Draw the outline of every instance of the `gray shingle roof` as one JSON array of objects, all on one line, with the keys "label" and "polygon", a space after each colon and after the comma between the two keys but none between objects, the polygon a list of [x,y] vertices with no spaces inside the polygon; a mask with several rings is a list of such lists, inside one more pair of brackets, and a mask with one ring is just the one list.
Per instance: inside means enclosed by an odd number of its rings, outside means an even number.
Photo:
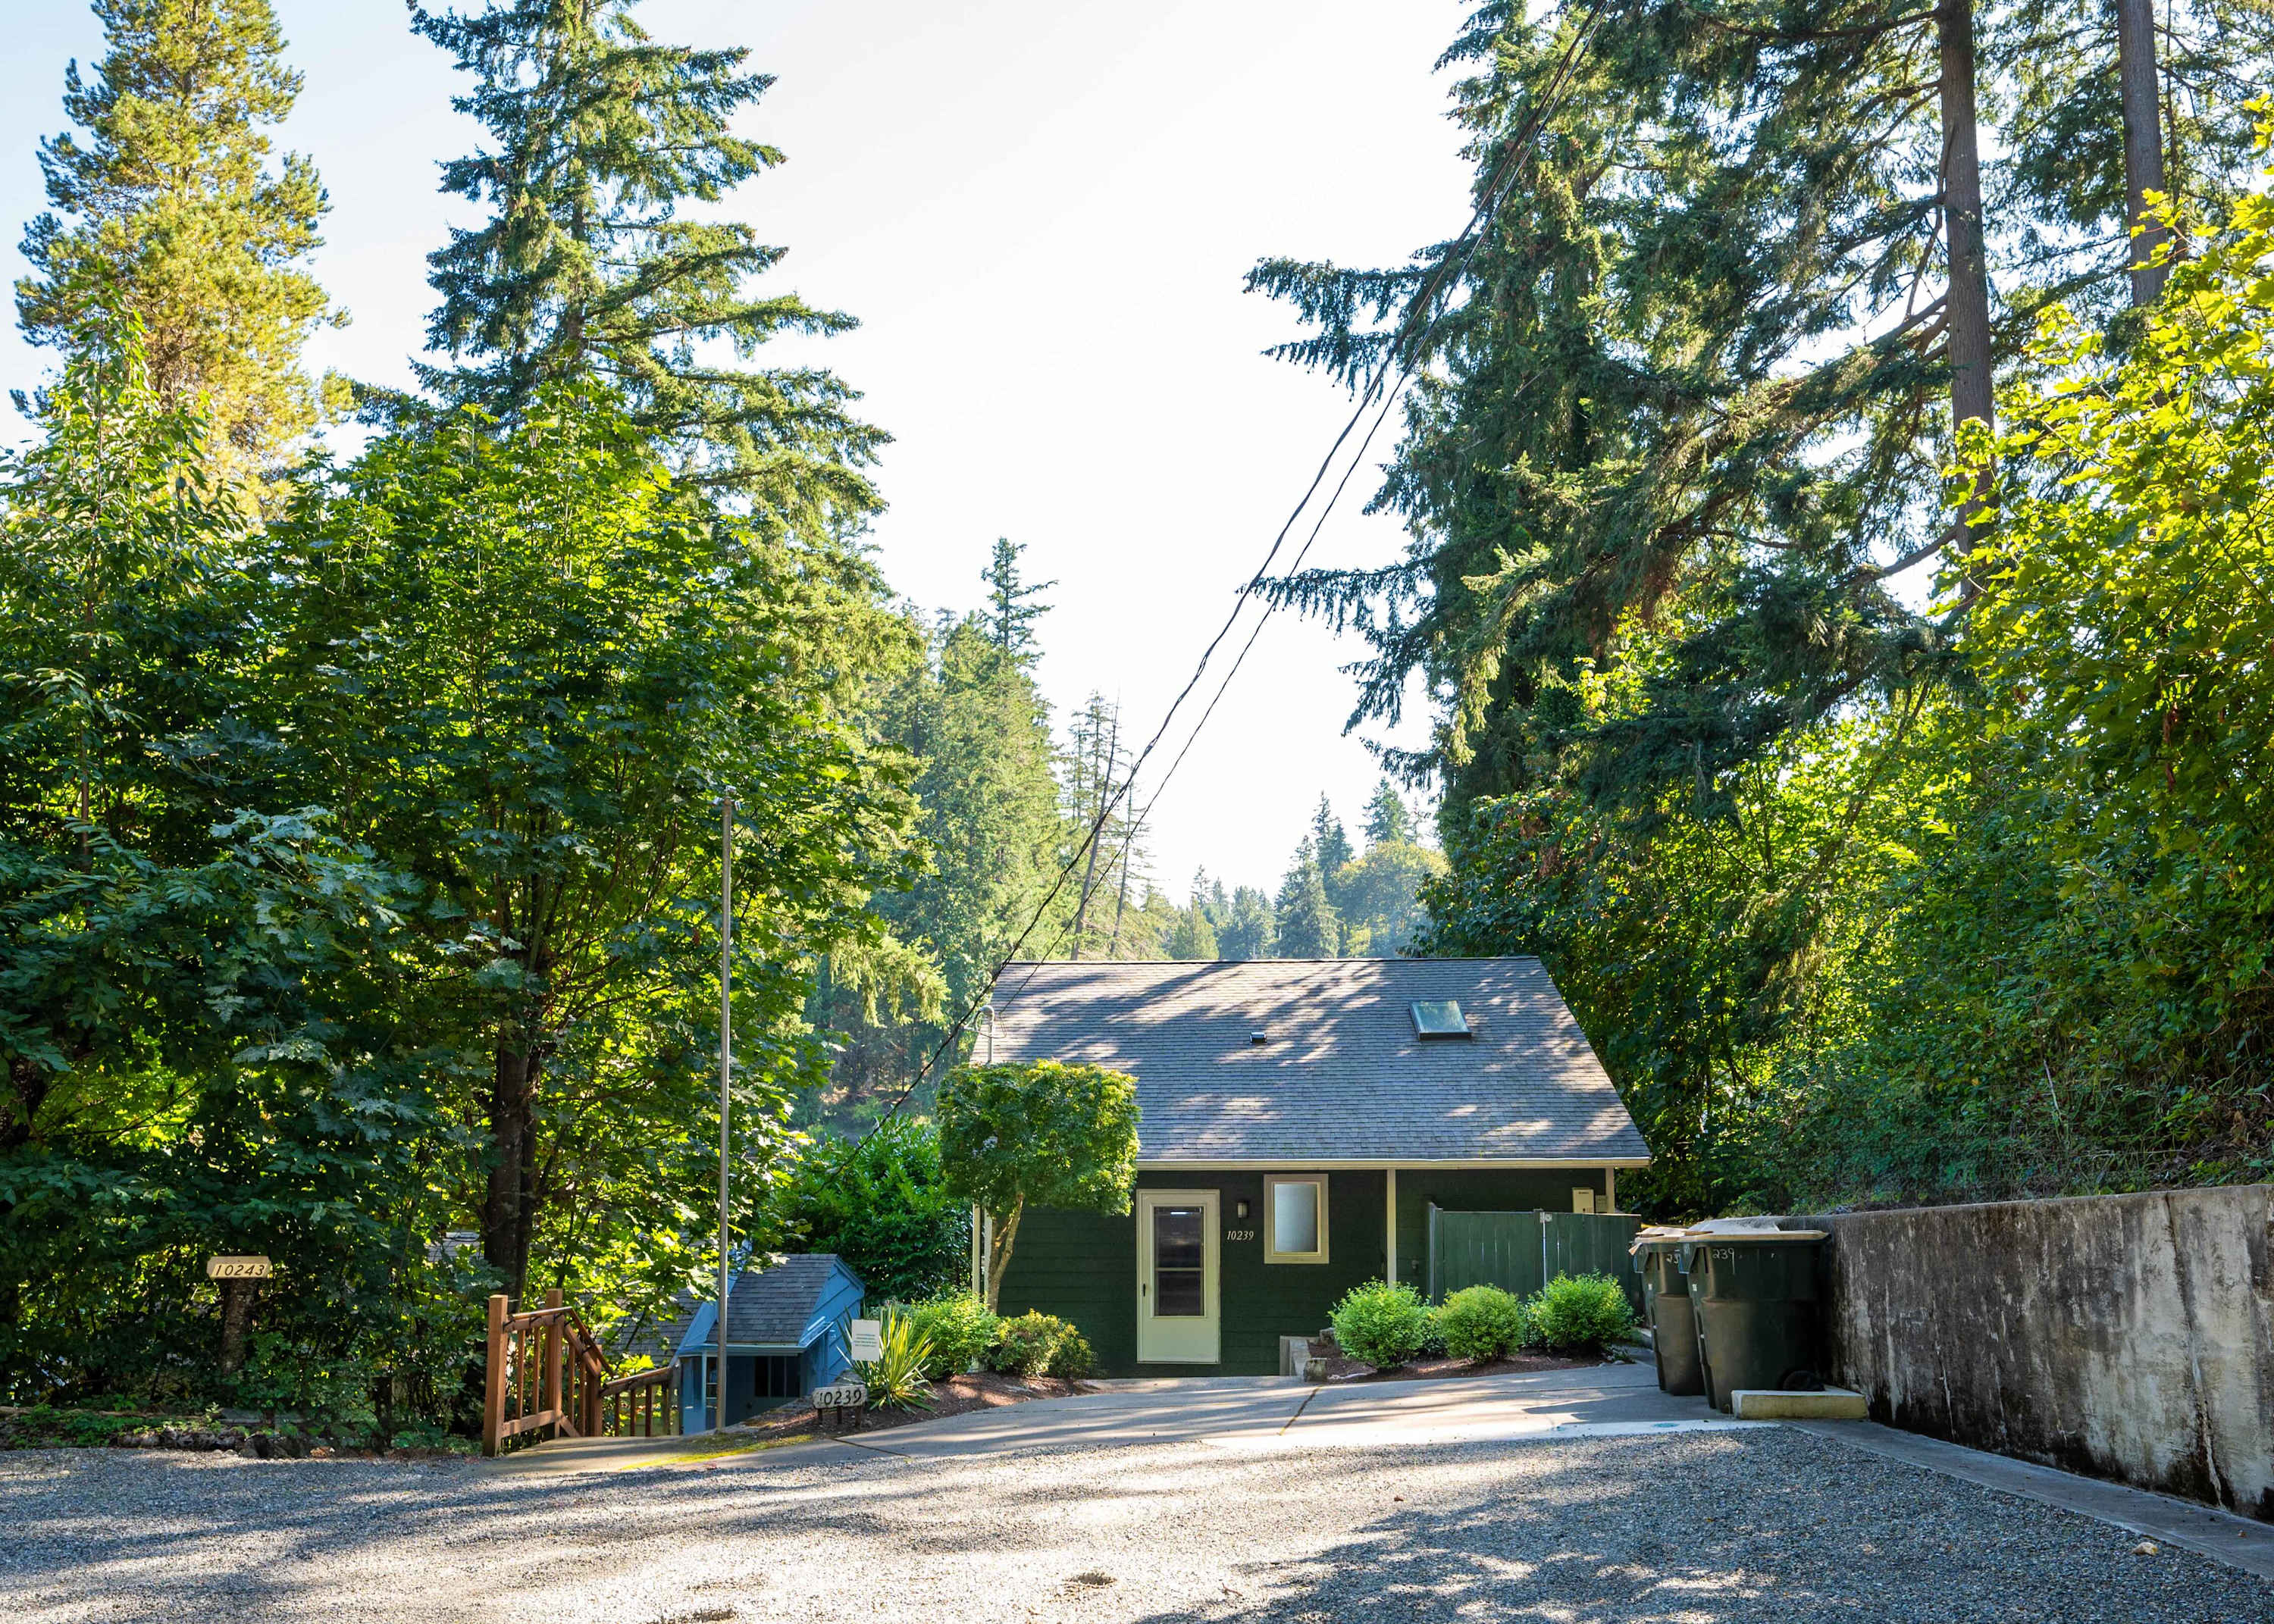
[{"label": "gray shingle roof", "polygon": [[734,1278],[729,1297],[728,1343],[801,1346],[817,1308],[840,1263],[835,1254],[790,1254],[774,1258],[759,1272],[744,1271]]},{"label": "gray shingle roof", "polygon": [[[1583,1034],[1536,958],[1037,963],[1007,966],[995,992],[994,1059],[1006,1063],[1048,1057],[1106,1065],[1138,1079],[1141,1162],[1645,1161],[1649,1152]],[[1458,1000],[1473,1034],[1469,1039],[1417,1039],[1407,1008],[1413,1000]]]}]

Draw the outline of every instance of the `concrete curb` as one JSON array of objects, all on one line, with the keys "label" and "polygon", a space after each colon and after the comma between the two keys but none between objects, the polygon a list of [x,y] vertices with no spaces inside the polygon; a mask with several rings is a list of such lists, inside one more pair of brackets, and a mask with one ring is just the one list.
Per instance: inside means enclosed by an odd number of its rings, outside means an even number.
[{"label": "concrete curb", "polygon": [[1861,1394],[1841,1388],[1826,1388],[1812,1392],[1791,1392],[1781,1390],[1738,1389],[1731,1391],[1732,1414],[1739,1418],[1758,1420],[1863,1420],[1868,1417],[1868,1404]]}]

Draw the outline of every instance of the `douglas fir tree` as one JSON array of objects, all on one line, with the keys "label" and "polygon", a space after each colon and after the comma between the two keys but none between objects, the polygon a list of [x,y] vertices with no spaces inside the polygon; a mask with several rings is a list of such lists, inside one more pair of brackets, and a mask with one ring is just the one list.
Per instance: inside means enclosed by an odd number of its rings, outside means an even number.
[{"label": "douglas fir tree", "polygon": [[282,60],[284,42],[267,0],[97,0],[108,50],[89,80],[73,64],[66,76],[65,111],[84,132],[43,141],[40,159],[50,209],[30,222],[21,248],[33,270],[15,284],[19,321],[31,342],[77,353],[100,342],[126,317],[139,321],[149,380],[165,407],[188,407],[205,395],[220,455],[240,474],[267,464],[318,420],[317,389],[300,367],[301,345],[320,322],[342,321],[305,267],[328,203],[312,165],[297,154],[271,166],[267,130],[289,115],[302,81]]},{"label": "douglas fir tree", "polygon": [[488,207],[488,216],[429,257],[441,303],[430,323],[430,342],[456,364],[419,367],[420,382],[448,405],[472,404],[504,419],[523,411],[546,380],[599,378],[621,394],[639,425],[669,450],[680,471],[746,499],[757,512],[807,531],[842,531],[876,506],[862,468],[885,437],[848,415],[854,394],[830,372],[803,366],[768,370],[742,365],[776,334],[843,332],[855,323],[786,292],[754,297],[745,285],[783,257],[742,222],[681,218],[683,204],[712,204],[783,158],[778,150],[731,133],[732,117],[758,100],[772,80],[743,70],[747,51],[660,45],[632,19],[633,0],[516,0],[468,15],[413,8],[413,27],[451,54],[476,84],[453,103],[488,132],[486,149],[444,165],[442,190]]}]

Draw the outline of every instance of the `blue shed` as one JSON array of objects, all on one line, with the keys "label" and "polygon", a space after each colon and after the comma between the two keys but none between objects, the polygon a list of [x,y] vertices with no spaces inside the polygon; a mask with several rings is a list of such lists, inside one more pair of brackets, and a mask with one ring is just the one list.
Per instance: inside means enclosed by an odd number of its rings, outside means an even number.
[{"label": "blue shed", "polygon": [[[850,1321],[861,1313],[865,1289],[858,1276],[835,1254],[791,1254],[766,1258],[761,1269],[745,1269],[729,1277],[725,1425],[796,1400],[840,1379],[850,1366]],[[712,1424],[712,1398],[717,1350],[715,1304],[697,1307],[678,1344],[683,1432],[706,1431]]]}]

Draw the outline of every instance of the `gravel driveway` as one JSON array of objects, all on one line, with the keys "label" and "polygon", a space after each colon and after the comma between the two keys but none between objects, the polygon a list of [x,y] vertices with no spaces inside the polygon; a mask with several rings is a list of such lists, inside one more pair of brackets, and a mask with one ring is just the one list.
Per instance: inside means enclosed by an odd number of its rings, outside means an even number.
[{"label": "gravel driveway", "polygon": [[85,1620],[532,1620],[645,1624],[876,1618],[917,1620],[1554,1620],[1560,1624],[1717,1624],[1721,1620],[2274,1620],[2274,1587],[2183,1551],[2134,1555],[2135,1536],[2082,1517],[1860,1453],[1828,1438],[1771,1430],[1397,1447],[1233,1452],[1192,1441],[988,1459],[915,1461],[807,1448],[693,1466],[556,1478],[487,1475],[467,1467],[291,1462],[138,1452],[30,1452],[0,1456],[0,1618],[44,1624]]}]

